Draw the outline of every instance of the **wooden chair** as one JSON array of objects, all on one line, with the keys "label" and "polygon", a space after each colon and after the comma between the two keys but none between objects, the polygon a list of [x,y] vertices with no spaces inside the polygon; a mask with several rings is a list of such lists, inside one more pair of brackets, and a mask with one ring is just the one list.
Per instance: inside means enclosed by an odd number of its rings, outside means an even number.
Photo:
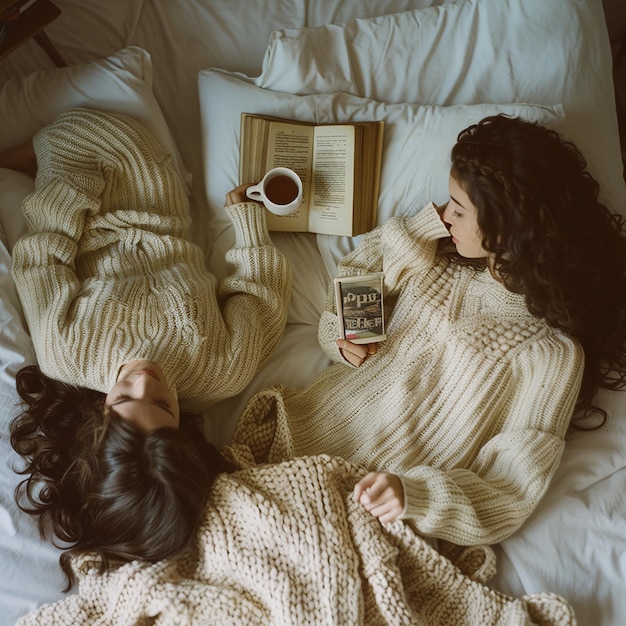
[{"label": "wooden chair", "polygon": [[21,11],[22,6],[29,0],[0,0],[0,60],[5,57],[32,38],[38,43],[59,68],[67,65],[44,31],[44,29],[61,14],[61,10],[48,0],[37,0]]}]

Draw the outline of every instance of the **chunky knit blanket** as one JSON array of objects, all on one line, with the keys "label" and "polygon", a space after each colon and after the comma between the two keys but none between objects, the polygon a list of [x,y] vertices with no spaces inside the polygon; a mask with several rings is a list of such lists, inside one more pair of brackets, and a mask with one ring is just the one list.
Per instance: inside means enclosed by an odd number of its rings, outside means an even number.
[{"label": "chunky knit blanket", "polygon": [[252,466],[243,449],[231,449],[231,456],[248,467],[218,479],[210,497],[194,549],[181,558],[152,564],[133,562],[100,576],[96,559],[87,555],[75,561],[79,582],[78,594],[42,607],[20,620],[19,626],[39,624],[78,625],[102,624],[171,626],[216,624],[335,625],[381,624],[400,625],[573,625],[576,619],[565,599],[544,592],[515,599],[486,588],[483,581],[493,573],[493,552],[488,548],[446,548],[446,557],[400,521],[383,526],[350,498],[353,484],[362,473],[358,467],[339,458],[326,456],[304,457],[273,465]]}]

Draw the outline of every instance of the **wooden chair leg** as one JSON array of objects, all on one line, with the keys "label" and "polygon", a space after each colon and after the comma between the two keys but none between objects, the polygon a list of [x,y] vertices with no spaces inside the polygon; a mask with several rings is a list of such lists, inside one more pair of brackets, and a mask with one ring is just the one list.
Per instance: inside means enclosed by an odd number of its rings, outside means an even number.
[{"label": "wooden chair leg", "polygon": [[59,53],[43,30],[38,32],[38,33],[34,35],[34,39],[48,55],[53,61],[57,67],[63,67],[67,66],[67,64]]}]

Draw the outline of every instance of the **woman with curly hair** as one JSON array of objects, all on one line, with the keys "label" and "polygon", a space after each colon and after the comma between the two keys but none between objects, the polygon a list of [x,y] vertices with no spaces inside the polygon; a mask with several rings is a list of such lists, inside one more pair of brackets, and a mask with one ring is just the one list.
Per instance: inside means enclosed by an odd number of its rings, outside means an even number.
[{"label": "woman with curly hair", "polygon": [[87,388],[73,387],[47,377],[35,366],[27,366],[17,373],[17,391],[23,402],[23,411],[12,423],[12,446],[28,462],[21,472],[29,477],[19,485],[16,495],[23,510],[37,517],[41,534],[63,542],[60,564],[71,588],[74,578],[70,557],[86,552],[96,552],[100,557],[103,572],[119,564],[136,559],[155,561],[177,554],[187,547],[202,519],[204,505],[214,480],[221,473],[232,469],[215,448],[205,440],[196,416],[181,413],[179,423],[144,431],[112,411],[104,410],[106,395]]},{"label": "woman with curly hair", "polygon": [[587,172],[582,153],[555,132],[520,119],[494,115],[462,131],[451,153],[450,202],[440,208],[431,204],[414,216],[394,218],[365,236],[355,251],[340,262],[339,277],[384,272],[384,298],[395,305],[386,325],[387,341],[363,346],[341,339],[332,288],[319,327],[320,343],[333,361],[306,389],[297,391],[275,386],[252,397],[238,425],[234,440],[251,446],[257,460],[279,461],[282,457],[327,453],[364,465],[371,471],[355,485],[353,497],[384,523],[399,518],[410,521],[422,535],[467,545],[499,542],[516,530],[536,507],[558,465],[572,418],[589,414],[597,387],[623,388],[626,376],[626,238],[622,218],[610,214],[598,199],[598,184]]},{"label": "woman with curly hair", "polygon": [[206,410],[212,403],[241,391],[272,353],[283,332],[291,286],[291,268],[268,236],[263,206],[245,198],[245,184],[227,194],[226,205],[236,233],[235,246],[226,254],[233,273],[221,282],[206,268],[202,251],[189,240],[189,206],[186,190],[168,155],[144,125],[130,117],[80,108],[70,109],[35,135],[34,139],[0,156],[0,165],[36,174],[36,189],[22,204],[29,231],[14,247],[12,271],[39,364],[19,371],[16,386],[24,406],[11,425],[13,447],[26,461],[17,497],[23,508],[38,517],[41,531],[50,531],[70,547],[60,559],[71,584],[70,556],[87,550],[100,553],[105,570],[110,563],[142,558],[155,561],[185,549],[201,519],[208,491],[216,474],[228,468],[216,450],[205,442],[192,417]]}]

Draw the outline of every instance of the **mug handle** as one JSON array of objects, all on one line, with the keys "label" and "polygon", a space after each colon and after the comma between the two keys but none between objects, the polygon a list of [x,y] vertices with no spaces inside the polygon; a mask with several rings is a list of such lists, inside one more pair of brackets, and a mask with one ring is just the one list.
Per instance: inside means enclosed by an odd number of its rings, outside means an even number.
[{"label": "mug handle", "polygon": [[262,201],[262,192],[261,194],[262,185],[260,182],[259,184],[251,186],[246,189],[246,196],[253,200]]}]

